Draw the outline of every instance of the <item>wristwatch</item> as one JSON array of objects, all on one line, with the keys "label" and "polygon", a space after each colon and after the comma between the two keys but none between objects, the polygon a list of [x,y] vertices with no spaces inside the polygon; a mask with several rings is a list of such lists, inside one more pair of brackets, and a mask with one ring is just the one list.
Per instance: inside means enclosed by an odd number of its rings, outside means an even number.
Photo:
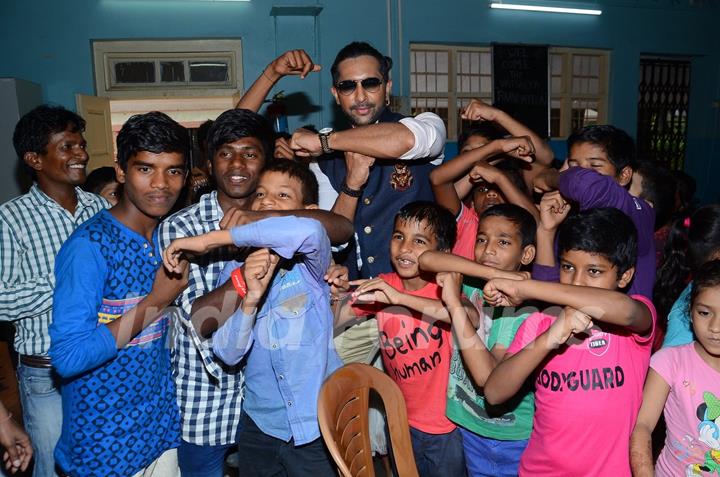
[{"label": "wristwatch", "polygon": [[333,128],[328,127],[320,129],[318,133],[319,138],[323,153],[325,154],[329,154],[333,152],[333,149],[330,148],[328,143],[329,137],[333,133]]}]

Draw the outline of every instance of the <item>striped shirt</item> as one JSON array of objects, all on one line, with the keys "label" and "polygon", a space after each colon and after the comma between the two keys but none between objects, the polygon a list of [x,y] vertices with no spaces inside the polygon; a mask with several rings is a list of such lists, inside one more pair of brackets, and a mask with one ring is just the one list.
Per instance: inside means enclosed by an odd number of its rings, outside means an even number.
[{"label": "striped shirt", "polygon": [[[182,424],[182,437],[184,441],[201,446],[227,445],[237,442],[237,433],[240,421],[243,386],[242,366],[228,366],[212,353],[212,337],[206,340],[197,334],[190,320],[190,312],[195,299],[213,290],[226,263],[237,257],[228,255],[228,249],[219,249],[191,260],[188,286],[176,301],[179,310],[174,321],[174,337],[173,356],[175,377]],[[219,223],[223,216],[223,212],[217,200],[217,191],[202,196],[198,203],[182,210],[171,216],[161,223],[159,229],[160,248],[164,250],[176,238],[195,236],[219,229]]]},{"label": "striped shirt", "polygon": [[14,347],[18,353],[26,355],[47,355],[50,344],[48,329],[51,321],[53,292],[55,285],[54,265],[56,256],[62,244],[78,226],[101,210],[109,207],[109,203],[99,196],[76,188],[78,202],[74,215],[65,209],[43,192],[35,183],[28,193],[0,205],[0,321],[13,321],[16,329]]}]

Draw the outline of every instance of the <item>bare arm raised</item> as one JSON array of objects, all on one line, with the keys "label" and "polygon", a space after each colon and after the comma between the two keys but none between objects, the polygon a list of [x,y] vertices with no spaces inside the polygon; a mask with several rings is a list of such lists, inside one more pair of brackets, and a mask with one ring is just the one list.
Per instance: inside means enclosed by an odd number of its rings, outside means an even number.
[{"label": "bare arm raised", "polygon": [[311,72],[315,72],[320,71],[321,66],[314,63],[308,54],[303,50],[291,50],[284,53],[271,62],[241,98],[235,108],[246,109],[256,112],[259,110],[273,86],[283,77],[289,75],[298,75],[303,79]]}]

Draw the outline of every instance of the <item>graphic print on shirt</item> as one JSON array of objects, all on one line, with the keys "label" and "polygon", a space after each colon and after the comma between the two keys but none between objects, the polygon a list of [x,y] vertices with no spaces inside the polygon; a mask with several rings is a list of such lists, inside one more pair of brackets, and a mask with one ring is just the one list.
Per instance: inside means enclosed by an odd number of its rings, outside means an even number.
[{"label": "graphic print on shirt", "polygon": [[585,340],[586,346],[590,353],[596,356],[602,356],[610,349],[612,336],[611,334],[603,331],[598,326],[593,326],[591,329],[589,338]]},{"label": "graphic print on shirt", "polygon": [[709,392],[703,392],[703,402],[698,405],[696,414],[700,422],[697,427],[698,431],[698,440],[710,448],[705,452],[703,463],[697,463],[688,465],[686,469],[686,475],[690,476],[707,475],[705,473],[720,475],[720,398]]},{"label": "graphic print on shirt", "polygon": [[[617,365],[613,367],[602,367],[571,370],[564,372],[548,371],[545,367],[537,376],[535,385],[548,389],[553,392],[562,392],[566,390],[573,392],[607,390],[622,387],[625,382],[625,373],[622,366]],[[597,357],[601,357],[607,353],[613,345],[612,335],[604,331],[595,324],[584,339],[574,334],[568,342],[568,346],[584,348],[589,353]]]},{"label": "graphic print on shirt", "polygon": [[[380,331],[380,346],[387,359],[384,364],[389,365],[389,374],[394,377],[397,382],[416,377],[431,371],[442,362],[442,356],[440,352],[444,344],[443,330],[435,323],[430,323],[410,317],[405,319],[398,319],[399,325],[397,331],[390,336],[384,329]],[[399,356],[408,354],[412,357],[412,361],[397,360]]]},{"label": "graphic print on shirt", "polygon": [[484,407],[485,403],[484,396],[478,392],[474,383],[465,371],[460,352],[456,349],[453,353],[451,358],[450,371],[453,386],[448,388],[448,399],[452,399],[462,403],[466,412],[471,414],[473,419],[480,420],[501,427],[508,427],[516,424],[516,414],[512,411],[503,414],[499,414],[491,416]]}]

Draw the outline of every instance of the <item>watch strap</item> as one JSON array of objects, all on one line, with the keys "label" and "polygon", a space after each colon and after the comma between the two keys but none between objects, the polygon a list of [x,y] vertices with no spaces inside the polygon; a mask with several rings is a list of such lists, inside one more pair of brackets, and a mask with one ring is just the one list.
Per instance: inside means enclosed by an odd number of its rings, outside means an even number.
[{"label": "watch strap", "polygon": [[320,133],[318,134],[323,153],[325,154],[329,154],[333,152],[333,151],[334,150],[329,147],[329,142],[328,140],[331,133]]},{"label": "watch strap", "polygon": [[361,197],[363,193],[364,187],[358,190],[352,189],[348,187],[345,181],[344,180],[341,186],[341,192],[351,197],[355,198],[359,198]]}]

